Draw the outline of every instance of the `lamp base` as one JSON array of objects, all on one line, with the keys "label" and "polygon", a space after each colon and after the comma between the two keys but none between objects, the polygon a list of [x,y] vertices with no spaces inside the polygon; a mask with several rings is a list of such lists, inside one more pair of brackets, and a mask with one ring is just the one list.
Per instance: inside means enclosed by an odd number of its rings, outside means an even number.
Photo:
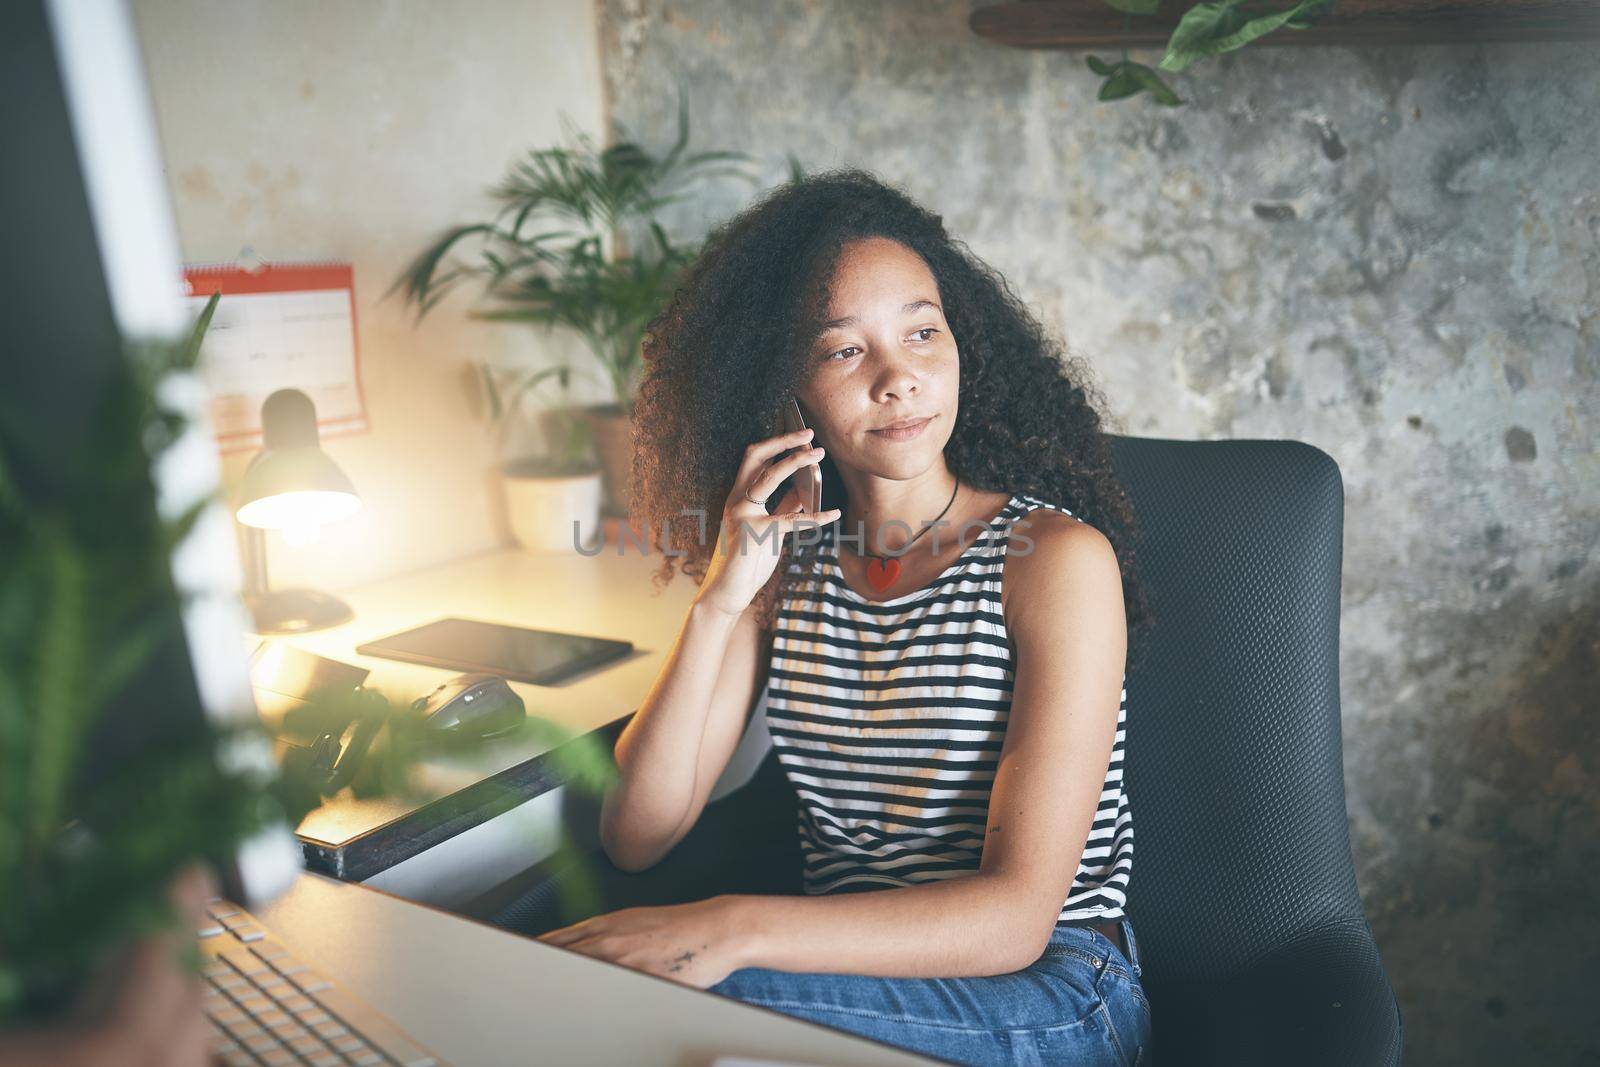
[{"label": "lamp base", "polygon": [[344,601],[327,593],[306,589],[276,590],[245,597],[245,602],[253,617],[255,634],[303,633],[336,626],[353,618],[353,611]]}]

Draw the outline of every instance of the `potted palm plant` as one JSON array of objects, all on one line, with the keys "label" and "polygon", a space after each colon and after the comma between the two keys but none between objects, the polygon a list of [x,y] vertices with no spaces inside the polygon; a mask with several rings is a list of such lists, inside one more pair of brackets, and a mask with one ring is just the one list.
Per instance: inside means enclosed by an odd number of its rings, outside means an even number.
[{"label": "potted palm plant", "polygon": [[[420,253],[394,283],[421,317],[448,291],[468,277],[479,277],[491,306],[469,312],[479,319],[530,323],[545,329],[566,328],[578,333],[600,369],[611,399],[581,409],[605,474],[605,514],[627,517],[632,448],[629,424],[645,329],[673,292],[684,268],[698,256],[699,246],[674,245],[654,216],[661,207],[686,197],[697,181],[724,175],[756,180],[745,168],[750,157],[734,151],[686,153],[689,131],[686,99],[680,94],[677,140],[664,155],[655,156],[619,132],[617,142],[603,149],[562,117],[572,146],[536,149],[515,164],[492,194],[501,206],[490,221],[452,226]],[[445,259],[467,237],[479,239],[478,258],[469,262]]]}]

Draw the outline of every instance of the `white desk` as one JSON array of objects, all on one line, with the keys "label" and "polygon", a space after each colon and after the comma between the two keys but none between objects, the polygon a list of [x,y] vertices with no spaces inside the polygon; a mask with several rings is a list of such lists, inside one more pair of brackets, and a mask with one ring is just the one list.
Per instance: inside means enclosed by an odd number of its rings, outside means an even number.
[{"label": "white desk", "polygon": [[[597,556],[535,556],[516,549],[498,550],[339,592],[355,612],[351,622],[309,634],[272,638],[327,657],[371,669],[366,685],[406,702],[457,672],[355,654],[358,645],[448,615],[633,641],[635,653],[553,687],[511,682],[533,716],[542,716],[578,734],[598,729],[631,713],[645,697],[666,660],[696,590],[693,580],[681,574],[658,592],[651,579],[662,557],[644,555],[632,543],[619,555],[614,544]],[[551,855],[558,837],[562,789],[556,788],[364,879],[365,883],[413,900],[448,908],[459,905]],[[400,799],[356,800],[344,793],[308,816],[297,830],[303,836],[332,843],[409,816],[416,806]],[[425,767],[425,785],[430,793],[444,797],[494,774],[525,764],[545,750],[534,745],[490,743],[467,760]],[[712,796],[714,800],[747,781],[770,744],[763,715],[759,714]]]},{"label": "white desk", "polygon": [[[733,1054],[819,1065],[913,1065],[939,1062],[525,938],[442,911],[545,859],[559,833],[559,787],[414,856],[359,885],[304,873],[285,896],[254,909],[291,947],[459,1067],[528,1063],[708,1067],[720,1056]],[[638,707],[665,662],[696,588],[682,575],[658,595],[650,579],[660,560],[630,548],[593,557],[536,557],[517,550],[497,551],[341,592],[356,614],[350,623],[316,633],[280,638],[311,652],[371,669],[367,685],[408,700],[454,672],[355,655],[357,645],[446,614],[631,640],[636,654],[553,688],[512,683],[529,709],[578,733],[603,727]],[[406,814],[404,802],[337,799],[302,823],[301,832],[335,836]],[[491,746],[460,767],[429,767],[429,783],[445,794],[539,755],[528,747]],[[713,796],[747,782],[771,742],[759,713]]]},{"label": "white desk", "polygon": [[285,896],[253,910],[298,955],[333,977],[456,1067],[504,1067],[511,1064],[551,1064],[566,1067],[710,1067],[719,1056],[735,1055],[841,1067],[912,1067],[942,1062],[479,924],[362,886],[304,873]]}]

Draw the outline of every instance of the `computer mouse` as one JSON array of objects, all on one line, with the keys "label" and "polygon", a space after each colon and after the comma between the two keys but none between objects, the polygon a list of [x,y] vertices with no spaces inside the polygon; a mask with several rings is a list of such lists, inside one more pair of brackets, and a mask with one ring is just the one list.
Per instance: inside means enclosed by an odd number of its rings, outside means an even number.
[{"label": "computer mouse", "polygon": [[512,729],[523,721],[526,715],[524,703],[502,676],[482,674],[461,674],[448,680],[414,702],[412,706],[428,728],[488,736]]}]

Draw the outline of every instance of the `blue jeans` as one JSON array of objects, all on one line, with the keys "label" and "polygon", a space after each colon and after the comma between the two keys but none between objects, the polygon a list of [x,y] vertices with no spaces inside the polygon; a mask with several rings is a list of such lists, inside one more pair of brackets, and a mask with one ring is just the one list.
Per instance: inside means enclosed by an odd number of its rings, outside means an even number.
[{"label": "blue jeans", "polygon": [[830,973],[794,973],[762,968],[741,968],[707,991],[959,1064],[1046,1065],[1103,1065],[1107,1067],[1147,1067],[1151,1062],[1152,1018],[1141,982],[1142,969],[1130,919],[1118,919],[1131,959],[1099,931],[1087,926],[1057,926],[1040,958],[1021,971],[991,976],[944,978],[879,977]]}]

